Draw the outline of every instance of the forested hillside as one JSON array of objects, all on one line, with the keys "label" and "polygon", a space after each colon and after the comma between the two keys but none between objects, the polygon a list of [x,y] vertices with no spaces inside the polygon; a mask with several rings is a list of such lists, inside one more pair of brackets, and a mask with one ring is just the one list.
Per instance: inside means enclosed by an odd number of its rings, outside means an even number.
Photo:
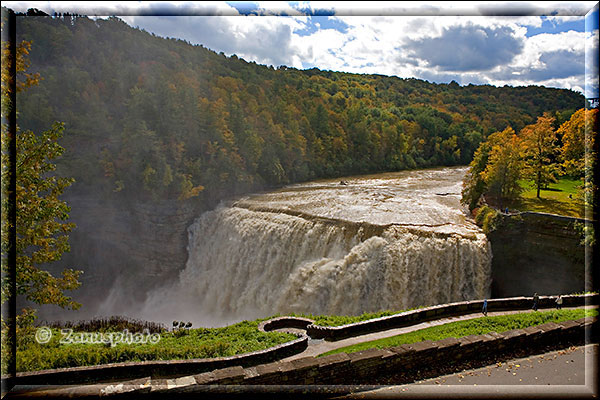
[{"label": "forested hillside", "polygon": [[17,39],[31,41],[31,72],[40,72],[41,83],[18,97],[19,124],[23,128],[42,133],[54,120],[65,122],[64,157],[59,163],[59,172],[76,180],[72,190],[85,192],[91,186],[105,195],[118,197],[130,194],[153,200],[184,199],[199,195],[214,202],[219,196],[315,178],[443,165],[468,164],[480,142],[490,134],[510,126],[517,132],[546,111],[553,112],[557,126],[585,104],[583,96],[572,91],[537,87],[501,87],[430,83],[422,80],[324,71],[266,67],[178,40],[160,38],[129,26],[117,18],[96,21],[83,17],[18,17]]}]

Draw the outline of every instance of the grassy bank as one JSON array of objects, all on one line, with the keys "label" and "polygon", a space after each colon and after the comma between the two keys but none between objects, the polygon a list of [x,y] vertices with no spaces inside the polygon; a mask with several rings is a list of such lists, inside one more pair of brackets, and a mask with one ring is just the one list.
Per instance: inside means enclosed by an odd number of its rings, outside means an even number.
[{"label": "grassy bank", "polygon": [[558,322],[577,319],[587,316],[598,316],[598,310],[573,309],[575,310],[558,310],[539,312],[532,312],[481,318],[455,322],[423,329],[392,337],[362,343],[333,350],[319,356],[340,353],[350,353],[373,348],[381,349],[428,340],[434,341],[450,337],[457,338],[475,334],[479,335],[494,331],[499,332],[539,325],[548,322]]},{"label": "grassy bank", "polygon": [[160,334],[160,340],[155,344],[117,344],[113,347],[103,344],[59,344],[62,335],[60,329],[51,328],[52,338],[48,343],[40,344],[35,339],[35,329],[19,336],[17,354],[17,372],[57,368],[104,364],[109,363],[132,361],[208,358],[230,356],[264,349],[296,339],[294,335],[278,332],[259,332],[257,328],[259,323],[265,319],[245,321],[222,328],[206,328],[183,330],[179,333],[175,332],[164,332]]},{"label": "grassy bank", "polygon": [[576,179],[564,178],[559,179],[557,183],[551,184],[546,189],[542,189],[540,193],[541,198],[537,198],[537,192],[535,187],[528,181],[521,180],[519,183],[523,190],[521,197],[519,200],[509,204],[509,208],[524,211],[542,212],[581,218],[585,217],[585,209],[584,204],[580,199],[579,188],[582,184],[582,180]]}]

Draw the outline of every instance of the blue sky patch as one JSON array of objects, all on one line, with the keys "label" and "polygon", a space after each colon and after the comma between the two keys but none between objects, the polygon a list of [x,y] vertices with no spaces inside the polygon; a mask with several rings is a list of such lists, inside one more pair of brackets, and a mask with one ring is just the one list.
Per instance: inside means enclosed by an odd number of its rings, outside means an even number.
[{"label": "blue sky patch", "polygon": [[249,2],[226,2],[229,6],[233,7],[242,15],[259,15],[259,10],[258,5],[257,3]]},{"label": "blue sky patch", "polygon": [[[287,2],[290,7],[307,16],[322,17],[332,16],[336,14],[333,9],[317,8],[312,8],[303,6],[298,2]],[[229,6],[233,7],[242,15],[263,15],[264,13],[259,7],[258,3],[250,2],[234,2],[226,2]],[[280,12],[275,15],[288,16],[288,14],[284,12]]]},{"label": "blue sky patch", "polygon": [[557,34],[555,33],[566,32],[572,30],[579,32],[585,31],[585,21],[583,15],[580,19],[573,21],[567,21],[561,23],[555,20],[551,21],[545,17],[542,17],[543,22],[541,27],[537,27],[527,26],[527,31],[526,36],[529,37],[544,33]]},{"label": "blue sky patch", "polygon": [[331,16],[335,15],[335,11],[332,9],[318,8],[302,7],[299,2],[287,2],[292,7],[305,15],[314,16]]},{"label": "blue sky patch", "polygon": [[348,29],[348,25],[342,21],[332,18],[328,16],[312,16],[308,18],[307,25],[305,29],[293,31],[300,36],[308,36],[320,30],[327,29],[334,29],[342,33],[347,33]]}]

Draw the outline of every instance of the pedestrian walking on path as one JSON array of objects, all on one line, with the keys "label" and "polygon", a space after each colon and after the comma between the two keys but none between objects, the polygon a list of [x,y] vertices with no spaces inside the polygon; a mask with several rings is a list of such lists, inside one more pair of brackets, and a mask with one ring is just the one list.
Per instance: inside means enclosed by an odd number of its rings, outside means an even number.
[{"label": "pedestrian walking on path", "polygon": [[484,315],[485,316],[487,316],[487,299],[488,298],[484,299],[483,305],[482,312]]},{"label": "pedestrian walking on path", "polygon": [[539,297],[537,293],[538,292],[535,292],[533,298],[533,304],[532,309],[535,311],[539,310],[538,309],[538,305]]},{"label": "pedestrian walking on path", "polygon": [[558,295],[558,296],[555,302],[556,302],[556,306],[557,310],[560,310],[562,306],[563,300],[561,295]]}]

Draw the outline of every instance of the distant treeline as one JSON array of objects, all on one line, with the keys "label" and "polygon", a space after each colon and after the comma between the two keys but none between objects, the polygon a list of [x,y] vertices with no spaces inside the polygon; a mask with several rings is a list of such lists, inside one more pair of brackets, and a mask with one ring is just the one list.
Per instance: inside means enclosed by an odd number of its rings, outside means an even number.
[{"label": "distant treeline", "polygon": [[118,18],[92,20],[85,17],[24,17],[18,17],[18,40],[32,41],[30,72],[40,72],[41,83],[18,96],[19,125],[23,128],[42,133],[56,120],[65,122],[64,155],[59,164],[59,173],[75,178],[80,190],[90,185],[105,193],[133,194],[156,199],[181,199],[199,195],[230,194],[315,178],[446,165],[468,164],[479,145],[490,134],[510,126],[517,132],[546,112],[552,112],[557,127],[585,104],[584,96],[573,91],[532,86],[526,87],[460,86],[456,83],[436,84],[416,79],[263,66],[179,40],[159,38],[142,30],[132,28]]}]

